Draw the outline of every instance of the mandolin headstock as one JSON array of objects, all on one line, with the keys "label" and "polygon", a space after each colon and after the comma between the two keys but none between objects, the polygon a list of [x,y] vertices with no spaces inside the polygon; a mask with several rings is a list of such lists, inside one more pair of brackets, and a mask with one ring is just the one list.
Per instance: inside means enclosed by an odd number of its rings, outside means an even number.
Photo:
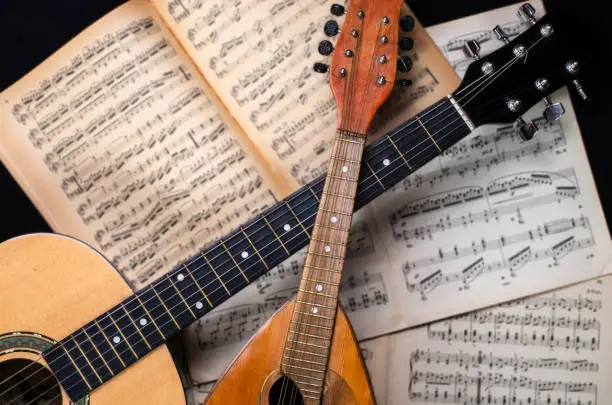
[{"label": "mandolin headstock", "polygon": [[338,110],[338,129],[365,135],[375,113],[391,91],[395,80],[398,50],[398,24],[401,0],[351,0],[348,5],[346,17],[331,60],[329,70],[330,82]]}]

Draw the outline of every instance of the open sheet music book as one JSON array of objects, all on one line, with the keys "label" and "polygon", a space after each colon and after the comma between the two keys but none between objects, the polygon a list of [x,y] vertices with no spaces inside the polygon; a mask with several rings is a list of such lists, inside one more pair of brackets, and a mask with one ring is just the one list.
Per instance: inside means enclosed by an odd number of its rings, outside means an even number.
[{"label": "open sheet music book", "polygon": [[[335,17],[330,14],[331,0],[245,0],[241,1],[131,0],[99,20],[1,95],[0,158],[55,232],[81,239],[103,253],[134,288],[142,287],[276,201],[324,172],[336,125],[336,110],[327,75],[313,72],[314,62],[326,60],[317,51],[325,22]],[[414,68],[402,77],[412,79],[412,85],[396,92],[378,118],[374,136],[407,119],[457,87],[459,79],[417,20],[414,29],[406,35],[414,39],[414,48],[406,53],[414,60]],[[401,13],[411,14],[406,6]]]}]

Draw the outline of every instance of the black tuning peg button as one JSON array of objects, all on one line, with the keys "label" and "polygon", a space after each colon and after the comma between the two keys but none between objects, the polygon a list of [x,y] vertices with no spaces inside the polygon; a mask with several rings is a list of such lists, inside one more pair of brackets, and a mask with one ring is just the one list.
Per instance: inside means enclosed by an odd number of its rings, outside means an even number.
[{"label": "black tuning peg button", "polygon": [[330,8],[331,14],[332,14],[336,16],[342,16],[345,12],[345,7],[339,4],[332,4],[331,9]]},{"label": "black tuning peg button", "polygon": [[397,63],[397,67],[400,72],[404,73],[408,72],[412,69],[413,63],[410,57],[409,57],[405,55],[402,55],[398,57]]},{"label": "black tuning peg button", "polygon": [[328,37],[332,37],[338,34],[339,30],[339,28],[338,23],[334,20],[328,20],[324,26],[324,32]]},{"label": "black tuning peg button", "polygon": [[407,32],[411,31],[414,27],[415,22],[413,17],[411,16],[405,16],[403,17],[402,17],[399,24],[401,29],[405,32]]},{"label": "black tuning peg button", "polygon": [[321,74],[327,73],[328,69],[328,65],[325,64],[320,62],[316,62],[313,67],[314,71],[318,73],[323,73]]},{"label": "black tuning peg button", "polygon": [[412,80],[406,79],[400,79],[396,81],[397,84],[403,87],[411,86],[413,84]]},{"label": "black tuning peg button", "polygon": [[414,48],[414,41],[412,38],[408,37],[404,37],[400,39],[399,44],[400,49],[405,50],[403,51],[408,51]]},{"label": "black tuning peg button", "polygon": [[333,51],[333,46],[331,42],[327,40],[324,40],[319,43],[318,47],[318,51],[321,55],[325,56],[329,56]]}]

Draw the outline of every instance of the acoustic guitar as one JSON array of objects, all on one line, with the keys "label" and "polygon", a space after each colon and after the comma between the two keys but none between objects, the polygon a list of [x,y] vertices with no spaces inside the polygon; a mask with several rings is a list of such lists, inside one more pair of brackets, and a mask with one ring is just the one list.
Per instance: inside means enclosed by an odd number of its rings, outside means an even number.
[{"label": "acoustic guitar", "polygon": [[345,22],[330,64],[329,79],[337,105],[338,123],[324,185],[297,295],[280,309],[249,342],[220,379],[206,401],[207,405],[255,404],[268,405],[341,404],[367,405],[374,404],[374,397],[353,331],[339,302],[340,284],[351,224],[367,131],[374,114],[389,94],[396,77],[398,24],[401,0],[351,0],[348,5]]},{"label": "acoustic guitar", "polygon": [[[213,244],[172,269],[164,276],[137,292],[133,292],[108,261],[87,245],[63,235],[38,234],[22,236],[0,244],[0,405],[79,404],[107,405],[120,403],[173,405],[186,403],[181,381],[164,342],[253,282],[260,276],[298,251],[309,242],[323,188],[323,179],[316,179]],[[464,137],[477,126],[489,123],[517,123],[519,134],[527,140],[533,137],[536,129],[533,123],[525,123],[520,117],[527,109],[565,84],[569,84],[585,99],[586,94],[579,77],[584,65],[585,40],[575,28],[575,18],[550,13],[512,41],[501,34],[500,39],[509,43],[486,57],[478,58],[478,43],[469,43],[467,48],[474,58],[459,89],[365,148],[358,182],[355,208],[365,205]],[[328,363],[332,371],[349,366],[347,360],[360,358],[346,355],[343,365]],[[290,317],[296,304],[292,303],[283,309],[284,316]],[[336,328],[347,319],[340,311],[335,320]],[[331,344],[344,338],[336,329]],[[548,106],[556,104],[548,102],[546,118],[554,118]],[[330,372],[325,379],[335,379],[335,372]],[[524,12],[533,19],[530,8]],[[343,330],[350,331],[347,323]]]}]

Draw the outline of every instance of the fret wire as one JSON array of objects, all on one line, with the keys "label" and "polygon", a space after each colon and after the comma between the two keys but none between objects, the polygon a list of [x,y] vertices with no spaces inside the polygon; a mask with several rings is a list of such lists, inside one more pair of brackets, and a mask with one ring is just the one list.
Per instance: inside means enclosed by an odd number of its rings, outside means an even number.
[{"label": "fret wire", "polygon": [[317,376],[312,376],[300,374],[295,372],[291,372],[292,376],[297,376],[307,378],[314,380],[319,380],[323,382],[324,378],[325,377]]},{"label": "fret wire", "polygon": [[301,335],[314,338],[317,339],[323,340],[327,340],[331,338],[331,336],[324,336],[306,333],[307,332],[301,332],[290,329],[289,328],[289,333],[293,333],[299,335]]},{"label": "fret wire", "polygon": [[61,345],[62,348],[65,352],[68,357],[68,358],[72,363],[84,382],[89,388],[91,392],[92,388],[79,367],[78,367],[76,363],[70,355],[68,351],[65,347],[64,345]]},{"label": "fret wire", "polygon": [[122,364],[125,369],[127,367],[125,363],[121,357],[120,358],[119,354],[114,346],[108,338],[108,337],[104,331],[104,330],[98,323],[96,319],[95,318],[94,322],[100,331],[100,332],[104,337],[116,356]]},{"label": "fret wire", "polygon": [[317,387],[321,387],[321,384],[312,383],[298,380],[296,379],[293,380],[296,382],[296,383],[308,385]]},{"label": "fret wire", "polygon": [[324,271],[334,273],[340,273],[342,272],[337,270],[333,270],[326,268],[318,267],[313,265],[307,264],[305,264],[304,267],[306,267],[321,271]]},{"label": "fret wire", "polygon": [[288,255],[290,255],[291,254],[284,244],[275,231],[265,216],[263,216],[263,218],[267,225],[270,229],[275,237],[281,245]]},{"label": "fret wire", "polygon": [[285,200],[285,204],[287,207],[291,212],[304,231],[308,236],[310,239],[311,235],[310,234],[304,226],[302,222],[300,221],[298,217],[293,210],[289,204]]},{"label": "fret wire", "polygon": [[267,264],[264,260],[259,251],[255,246],[249,237],[244,230],[242,226],[239,227],[241,228],[239,228],[241,232],[245,237],[251,246],[252,247],[262,263],[267,268],[265,269],[269,270],[269,266]]},{"label": "fret wire", "polygon": [[183,267],[187,270],[187,272],[192,279],[202,295],[208,303],[211,308],[213,308],[214,307],[212,303],[200,285],[197,280],[193,275],[189,268],[184,264],[183,263]]},{"label": "fret wire", "polygon": [[229,297],[230,296],[232,295],[228,289],[225,284],[220,277],[217,272],[209,261],[207,257],[205,256],[203,252],[200,252],[200,255],[204,258],[206,262],[213,272],[218,280],[226,291]]},{"label": "fret wire", "polygon": [[425,126],[418,115],[417,114],[416,118],[419,123],[423,129],[424,129],[431,140],[435,145],[438,148],[439,152],[442,152],[442,150],[439,146],[437,142],[435,140],[432,135],[429,131]]},{"label": "fret wire", "polygon": [[328,350],[330,346],[326,346],[314,344],[307,342],[298,341],[290,338],[287,338],[287,341],[294,343],[296,343],[308,346],[316,347]]},{"label": "fret wire", "polygon": [[168,309],[165,303],[160,296],[156,290],[154,284],[153,286],[152,284],[151,289],[155,294],[166,311],[170,316],[173,322],[177,327],[180,331],[180,326],[177,321],[173,315]]},{"label": "fret wire", "polygon": [[81,352],[82,356],[93,371],[95,375],[102,384],[104,382],[88,358],[85,354],[85,353],[80,346],[76,339],[72,334],[71,336],[70,336],[78,350]]},{"label": "fret wire", "polygon": [[327,319],[330,320],[334,320],[334,318],[332,317],[328,317],[321,315],[311,313],[309,312],[297,311],[295,312],[304,315],[306,315],[314,317]]},{"label": "fret wire", "polygon": [[324,195],[328,195],[334,197],[338,197],[347,199],[354,200],[354,197],[348,196],[350,195],[338,194],[326,191],[322,191],[323,196]]},{"label": "fret wire", "polygon": [[319,210],[319,211],[328,212],[334,214],[349,216],[352,216],[352,211],[351,213],[343,212],[341,211],[328,209],[320,207]]},{"label": "fret wire", "polygon": [[348,159],[340,158],[332,155],[331,157],[330,155],[330,159],[337,160],[335,161],[340,161],[348,163],[357,164],[361,164],[362,162],[360,161]]},{"label": "fret wire", "polygon": [[314,364],[326,367],[327,365],[327,363],[323,363],[311,360],[304,359],[302,358],[298,358],[291,356],[287,355],[289,354],[284,354],[283,357],[286,357],[293,360],[297,360],[301,362],[305,362]]},{"label": "fret wire", "polygon": [[314,306],[319,306],[328,309],[336,309],[336,306],[334,305],[327,305],[320,303],[316,303],[303,301],[298,299],[296,299],[296,303],[303,305]]},{"label": "fret wire", "polygon": [[313,255],[321,257],[329,258],[342,261],[344,260],[344,256],[337,256],[330,254],[324,254],[312,251],[313,252],[308,252],[309,255]]},{"label": "fret wire", "polygon": [[[287,367],[295,368],[306,371],[320,373],[324,371],[322,370],[313,369],[309,368],[300,366],[293,364],[282,362],[281,364],[284,366],[289,366]],[[313,392],[317,392],[315,391],[310,391]]]},{"label": "fret wire", "polygon": [[102,355],[99,350],[97,346],[93,341],[85,329],[86,328],[81,328],[81,329],[91,344],[98,355],[104,363],[107,369],[108,369],[112,376],[114,376],[115,375],[113,371],[110,367],[106,360]]},{"label": "fret wire", "polygon": [[230,258],[236,266],[248,284],[251,281],[247,278],[239,264],[236,261],[230,252],[227,248],[225,244],[221,238],[219,241],[219,242],[224,249],[226,251]]},{"label": "fret wire", "polygon": [[346,247],[346,243],[340,242],[331,241],[327,240],[320,239],[313,237],[310,240],[320,242],[327,243],[340,246],[342,247]]},{"label": "fret wire", "polygon": [[128,317],[128,318],[134,326],[136,330],[141,336],[143,340],[149,348],[149,350],[153,350],[151,346],[140,329],[134,321],[131,315],[126,309],[123,304],[124,303],[120,303],[120,307],[121,307]]},{"label": "fret wire", "polygon": [[186,307],[191,314],[193,316],[194,320],[198,318],[193,311],[173,281],[170,277],[169,274],[166,274],[166,277]]},{"label": "fret wire", "polygon": [[126,343],[128,347],[132,352],[135,358],[138,359],[140,359],[139,358],[129,341],[128,341],[123,333],[123,332],[112,316],[110,316],[110,319],[111,321],[114,325],[117,330],[121,335]]},{"label": "fret wire", "polygon": [[353,183],[354,182],[358,181],[358,178],[354,179],[349,177],[344,177],[331,174],[326,174],[326,178],[333,178],[333,179],[345,181]]},{"label": "fret wire", "polygon": [[327,354],[323,354],[307,351],[298,349],[290,348],[292,347],[287,347],[286,350],[294,351],[295,352],[302,353],[310,355],[323,357],[327,358]]},{"label": "fret wire", "polygon": [[305,277],[302,277],[302,279],[306,281],[315,283],[324,284],[330,285],[334,287],[338,287],[339,285],[339,283],[332,282],[324,280],[316,280]]},{"label": "fret wire", "polygon": [[408,163],[408,161],[404,155],[399,149],[395,143],[390,136],[387,135],[386,137],[393,147],[394,147],[410,170],[412,170],[412,166]]},{"label": "fret wire", "polygon": [[332,327],[328,327],[321,325],[317,325],[305,322],[292,320],[291,319],[290,323],[298,324],[302,324],[307,326],[319,328],[330,330],[335,329]]},{"label": "fret wire", "polygon": [[306,185],[307,188],[317,200],[319,202],[320,202],[320,198],[319,197],[309,185]]}]

